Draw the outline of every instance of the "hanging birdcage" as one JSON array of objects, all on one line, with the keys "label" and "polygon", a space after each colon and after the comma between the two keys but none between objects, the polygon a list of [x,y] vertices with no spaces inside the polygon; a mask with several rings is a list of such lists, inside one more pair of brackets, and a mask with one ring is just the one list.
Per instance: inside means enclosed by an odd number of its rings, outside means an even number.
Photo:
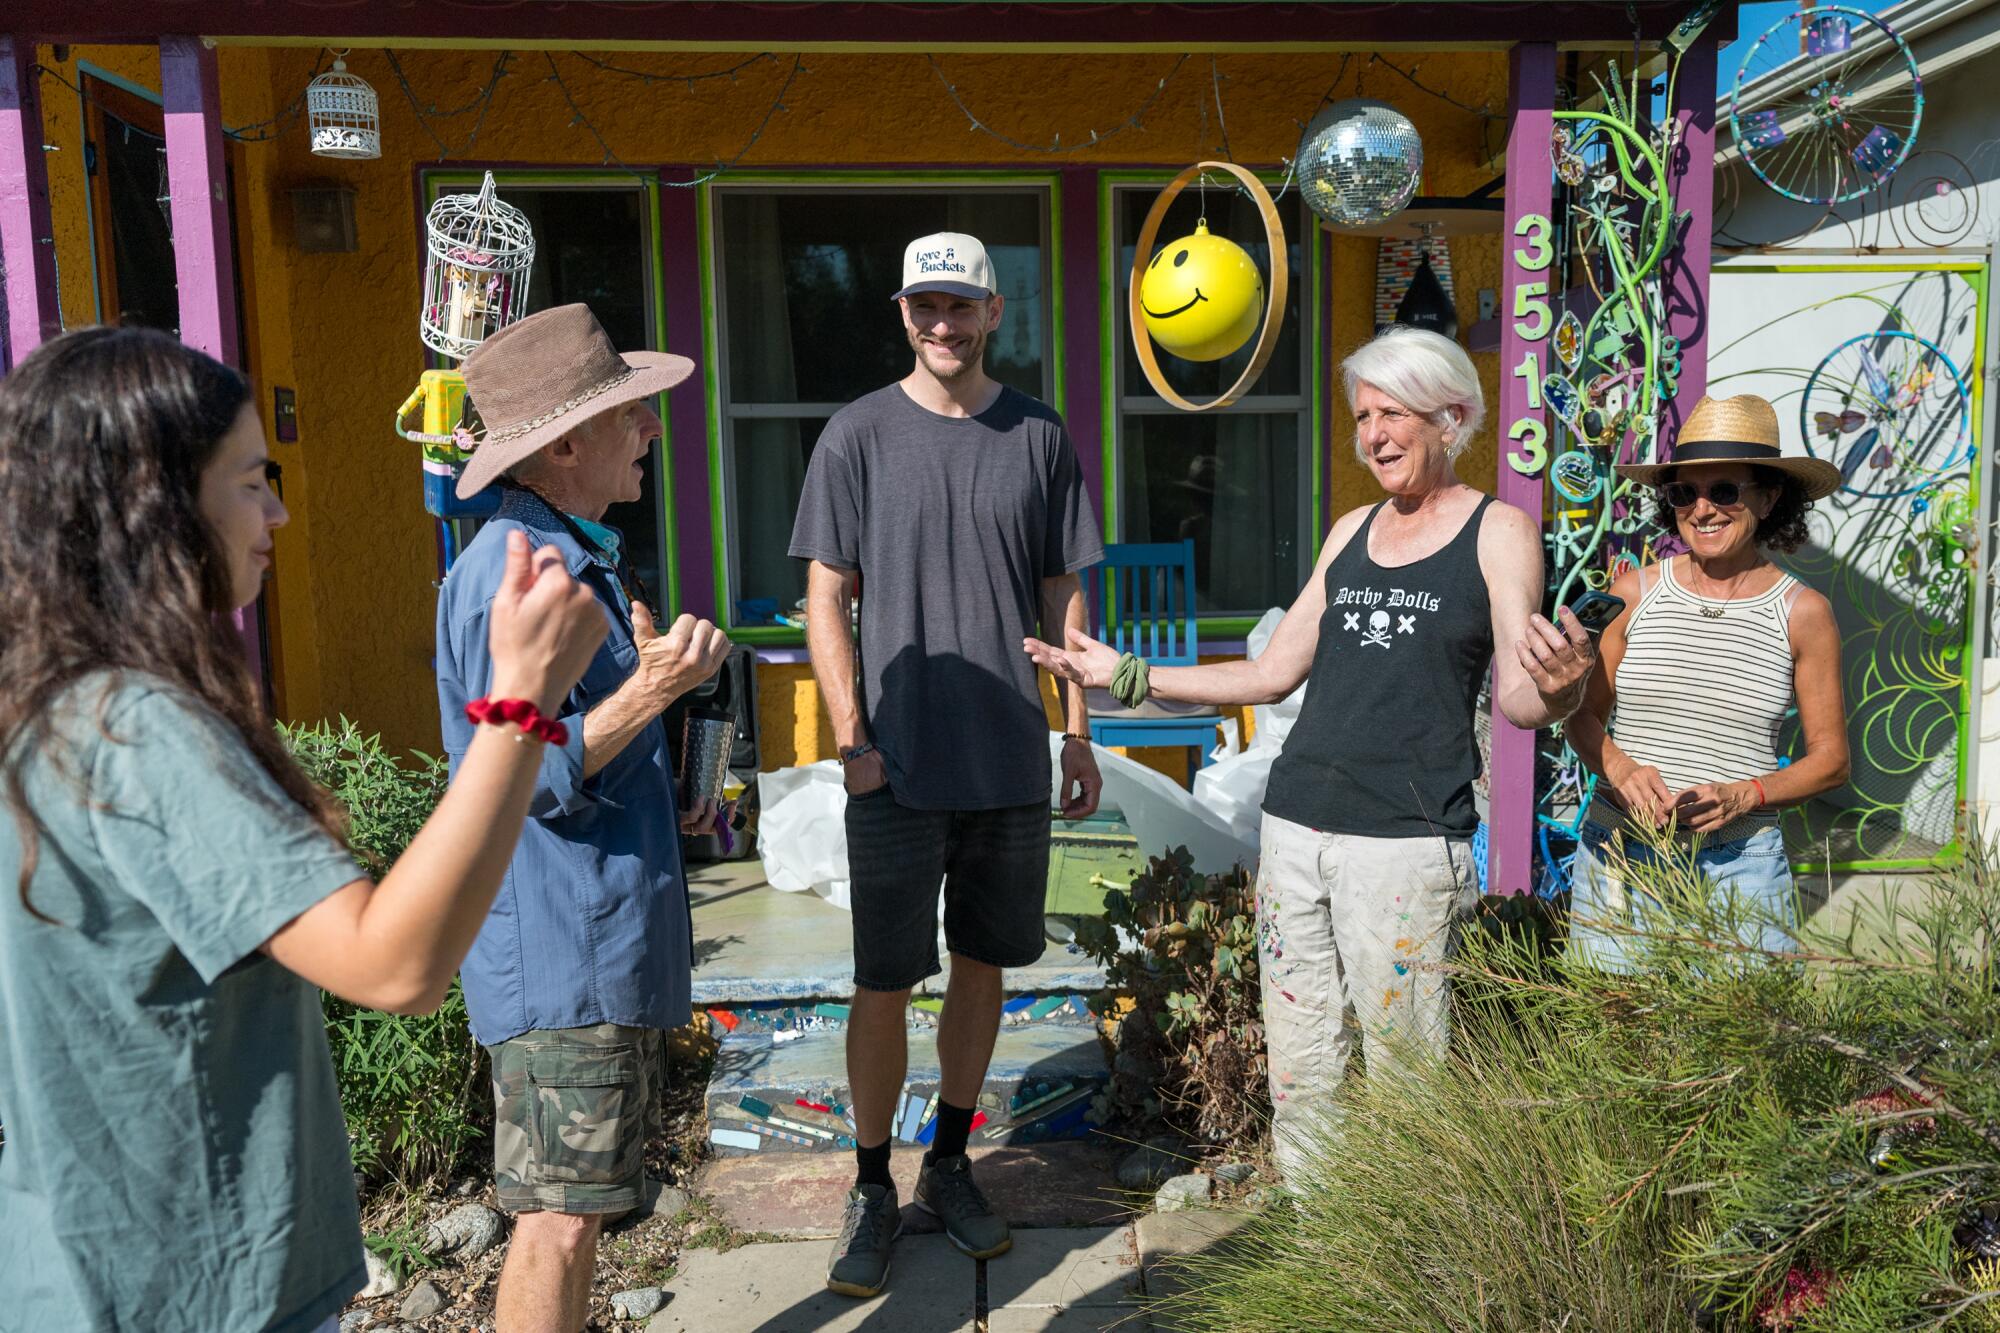
[{"label": "hanging birdcage", "polygon": [[343,60],[337,55],[330,71],[318,75],[308,84],[305,96],[312,154],[323,156],[352,159],[375,159],[380,157],[380,122],[378,93],[364,80],[347,71]]},{"label": "hanging birdcage", "polygon": [[495,180],[489,171],[478,193],[442,195],[431,208],[426,220],[428,254],[421,322],[423,343],[454,361],[464,359],[487,335],[524,315],[534,254],[534,236],[524,213],[495,197]]}]

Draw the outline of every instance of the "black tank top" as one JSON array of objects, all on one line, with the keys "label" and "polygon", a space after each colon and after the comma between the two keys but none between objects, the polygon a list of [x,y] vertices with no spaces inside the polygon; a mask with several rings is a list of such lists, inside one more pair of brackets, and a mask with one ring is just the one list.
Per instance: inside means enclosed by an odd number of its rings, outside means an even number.
[{"label": "black tank top", "polygon": [[1471,785],[1479,770],[1472,725],[1476,701],[1493,652],[1489,598],[1477,554],[1478,534],[1490,497],[1486,497],[1443,549],[1405,566],[1382,568],[1368,554],[1368,539],[1379,504],[1326,570],[1326,607],[1303,709],[1270,775],[1263,811],[1316,830],[1374,837],[1472,836],[1478,823]]}]

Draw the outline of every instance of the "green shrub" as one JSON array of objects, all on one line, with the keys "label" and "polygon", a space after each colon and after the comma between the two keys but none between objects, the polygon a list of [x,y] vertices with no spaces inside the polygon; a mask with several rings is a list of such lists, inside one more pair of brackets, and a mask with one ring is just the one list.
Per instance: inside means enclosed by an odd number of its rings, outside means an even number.
[{"label": "green shrub", "polygon": [[1752,945],[1760,921],[1683,865],[1622,865],[1635,902],[1657,901],[1628,932],[1641,965],[1629,975],[1599,972],[1520,933],[1471,931],[1451,969],[1459,994],[1453,1052],[1410,1085],[1352,1084],[1343,1092],[1344,1119],[1292,1185],[1295,1201],[1252,1220],[1245,1238],[1192,1261],[1203,1308],[1165,1311],[1167,1320],[1203,1329],[1672,1330],[1820,1333],[2000,1325],[2000,864],[1976,848],[1959,867],[1769,951]]},{"label": "green shrub", "polygon": [[[328,994],[322,999],[356,1169],[409,1190],[443,1182],[490,1135],[493,1107],[484,1051],[472,1037],[461,989],[455,981],[442,1007],[430,1016],[401,1016],[359,1008]],[[350,842],[370,872],[379,877],[395,861],[431,814],[446,788],[447,769],[443,760],[423,755],[403,764],[383,748],[379,736],[364,736],[344,717],[337,727],[327,723],[281,728],[288,746],[313,778],[333,793],[348,811]]]},{"label": "green shrub", "polygon": [[[1136,1007],[1119,1023],[1119,1051],[1103,1119],[1141,1121],[1159,1116],[1191,1136],[1219,1145],[1257,1139],[1270,1115],[1260,997],[1253,882],[1241,868],[1216,876],[1196,875],[1185,847],[1152,860],[1127,888],[1107,891],[1104,918],[1083,918],[1075,936],[1080,948],[1106,969],[1107,988],[1093,1003],[1100,1013],[1109,1011],[1114,994],[1128,995]],[[1119,929],[1138,940],[1137,949],[1123,949]]]}]

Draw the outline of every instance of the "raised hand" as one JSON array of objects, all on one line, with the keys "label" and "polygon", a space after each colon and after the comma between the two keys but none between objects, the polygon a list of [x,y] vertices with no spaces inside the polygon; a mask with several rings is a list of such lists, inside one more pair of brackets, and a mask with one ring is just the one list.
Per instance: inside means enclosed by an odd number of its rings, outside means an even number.
[{"label": "raised hand", "polygon": [[548,545],[532,553],[526,535],[518,530],[508,533],[505,569],[488,614],[488,644],[493,663],[491,694],[498,698],[527,698],[546,714],[552,714],[578,680],[608,633],[604,613],[590,590],[569,575],[559,549]]},{"label": "raised hand", "polygon": [[1038,665],[1058,678],[1075,682],[1087,688],[1108,688],[1120,657],[1118,651],[1073,628],[1066,631],[1068,650],[1060,649],[1032,637],[1023,640],[1023,649]]},{"label": "raised hand", "polygon": [[633,636],[640,660],[632,678],[655,711],[662,711],[678,697],[713,676],[727,657],[732,643],[712,622],[683,613],[665,633],[658,632],[649,609],[642,603],[632,603]]},{"label": "raised hand", "polygon": [[1597,658],[1596,645],[1568,607],[1558,609],[1559,626],[1538,614],[1530,615],[1525,635],[1514,644],[1517,658],[1544,699],[1572,711],[1581,700],[1584,684]]}]

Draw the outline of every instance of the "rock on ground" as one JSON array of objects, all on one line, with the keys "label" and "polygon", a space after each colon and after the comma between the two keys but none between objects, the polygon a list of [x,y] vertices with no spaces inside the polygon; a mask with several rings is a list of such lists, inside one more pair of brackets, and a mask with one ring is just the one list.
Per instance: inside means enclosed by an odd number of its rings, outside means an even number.
[{"label": "rock on ground", "polygon": [[1161,1212],[1172,1212],[1206,1203],[1211,1197],[1213,1181],[1207,1173],[1193,1172],[1170,1179],[1161,1186],[1155,1197],[1156,1209]]},{"label": "rock on ground", "polygon": [[370,1299],[393,1294],[400,1288],[400,1280],[388,1264],[372,1251],[367,1251],[364,1255],[368,1279],[367,1284],[359,1295],[359,1299]]},{"label": "rock on ground", "polygon": [[648,1318],[659,1310],[665,1303],[665,1292],[659,1287],[645,1287],[616,1293],[609,1299],[614,1314],[617,1318],[636,1321]]},{"label": "rock on ground", "polygon": [[356,1333],[365,1326],[371,1317],[369,1312],[365,1310],[353,1310],[343,1315],[340,1319],[338,1326],[339,1333]]},{"label": "rock on ground", "polygon": [[447,1303],[443,1295],[431,1281],[426,1279],[421,1281],[412,1289],[399,1309],[402,1319],[416,1321],[427,1319],[443,1310]]},{"label": "rock on ground", "polygon": [[467,1203],[453,1209],[426,1229],[425,1252],[438,1257],[448,1256],[463,1262],[478,1258],[498,1245],[505,1238],[505,1225],[500,1215],[483,1204]]},{"label": "rock on ground", "polygon": [[1153,1188],[1177,1174],[1183,1164],[1180,1144],[1171,1138],[1155,1137],[1123,1158],[1116,1170],[1116,1181],[1121,1188],[1137,1191]]},{"label": "rock on ground", "polygon": [[662,1183],[649,1177],[645,1185],[646,1196],[645,1211],[652,1217],[670,1221],[680,1216],[689,1206],[690,1199],[686,1191]]},{"label": "rock on ground", "polygon": [[1229,1184],[1242,1184],[1253,1177],[1255,1169],[1250,1163],[1231,1162],[1218,1166],[1214,1173],[1217,1178]]}]

